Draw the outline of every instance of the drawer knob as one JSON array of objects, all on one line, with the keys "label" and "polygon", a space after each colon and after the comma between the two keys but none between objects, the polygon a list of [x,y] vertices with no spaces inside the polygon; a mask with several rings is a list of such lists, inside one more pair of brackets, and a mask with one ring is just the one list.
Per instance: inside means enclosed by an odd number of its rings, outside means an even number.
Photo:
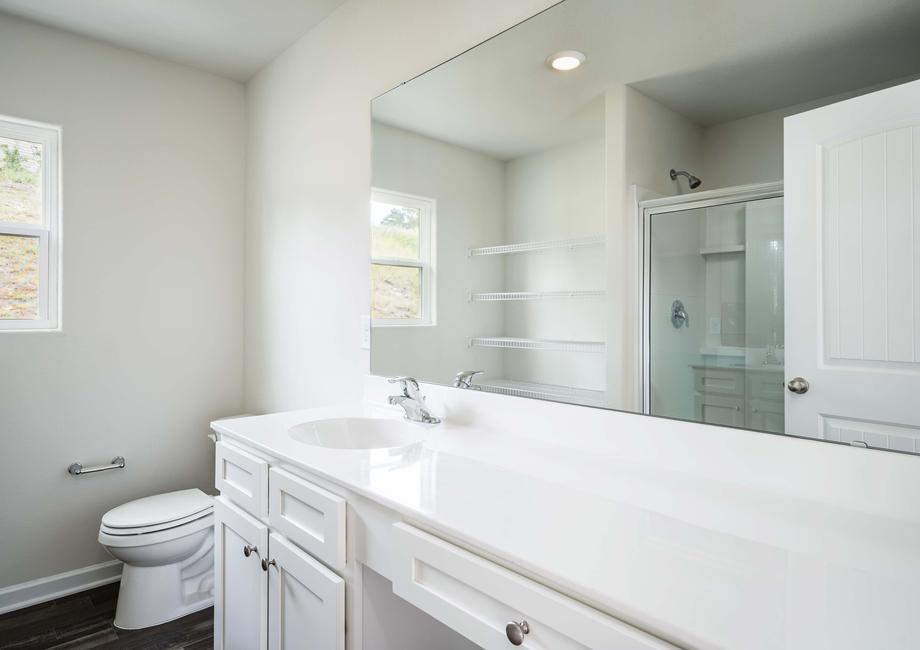
[{"label": "drawer knob", "polygon": [[512,645],[519,646],[523,644],[525,635],[526,635],[530,632],[529,625],[526,620],[518,622],[513,621],[506,624],[506,636]]},{"label": "drawer knob", "polygon": [[258,550],[256,546],[247,544],[243,548],[243,553],[245,557],[250,557],[252,553],[256,553],[258,556]]}]

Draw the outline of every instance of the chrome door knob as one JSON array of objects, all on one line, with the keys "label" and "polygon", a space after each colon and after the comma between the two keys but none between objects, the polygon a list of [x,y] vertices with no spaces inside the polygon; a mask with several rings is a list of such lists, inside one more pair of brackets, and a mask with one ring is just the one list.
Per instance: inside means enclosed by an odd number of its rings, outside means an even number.
[{"label": "chrome door knob", "polygon": [[519,646],[523,644],[525,635],[526,635],[530,632],[529,625],[526,620],[518,622],[513,621],[506,624],[506,636],[512,645]]},{"label": "chrome door knob", "polygon": [[275,559],[268,560],[267,558],[261,560],[261,566],[262,570],[267,572],[270,566],[275,566],[277,569],[277,564]]},{"label": "chrome door knob", "polygon": [[247,544],[243,548],[243,553],[245,557],[250,557],[252,553],[256,553],[258,556],[258,550],[256,546]]},{"label": "chrome door knob", "polygon": [[796,377],[788,382],[787,387],[789,391],[798,394],[803,394],[809,391],[809,381],[801,377]]}]

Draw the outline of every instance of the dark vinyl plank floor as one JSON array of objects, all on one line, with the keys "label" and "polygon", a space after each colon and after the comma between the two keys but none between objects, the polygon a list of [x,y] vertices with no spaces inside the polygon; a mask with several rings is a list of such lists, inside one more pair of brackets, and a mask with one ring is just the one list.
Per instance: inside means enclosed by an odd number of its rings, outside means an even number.
[{"label": "dark vinyl plank floor", "polygon": [[135,650],[200,650],[213,647],[213,609],[209,608],[158,626],[141,630],[118,630],[113,625],[119,583],[114,583],[0,616],[0,650],[100,649]]}]

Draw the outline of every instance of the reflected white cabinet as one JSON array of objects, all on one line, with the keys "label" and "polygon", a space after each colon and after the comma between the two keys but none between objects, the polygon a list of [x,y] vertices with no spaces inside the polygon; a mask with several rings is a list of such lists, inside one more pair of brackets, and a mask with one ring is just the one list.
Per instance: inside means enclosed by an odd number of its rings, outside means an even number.
[{"label": "reflected white cabinet", "polygon": [[215,648],[222,650],[263,650],[268,647],[267,623],[268,619],[268,582],[262,569],[260,554],[268,549],[268,527],[245,513],[219,496],[214,503],[215,537],[215,617],[214,634]]},{"label": "reflected white cabinet", "polygon": [[220,650],[284,650],[296,648],[302,650],[343,650],[345,645],[344,580],[280,535],[223,497],[215,499],[216,546],[215,553],[216,592],[215,605],[215,649]]},{"label": "reflected white cabinet", "polygon": [[699,366],[693,367],[694,381],[694,419],[703,423],[752,429],[777,433],[784,433],[784,387],[782,369]]}]

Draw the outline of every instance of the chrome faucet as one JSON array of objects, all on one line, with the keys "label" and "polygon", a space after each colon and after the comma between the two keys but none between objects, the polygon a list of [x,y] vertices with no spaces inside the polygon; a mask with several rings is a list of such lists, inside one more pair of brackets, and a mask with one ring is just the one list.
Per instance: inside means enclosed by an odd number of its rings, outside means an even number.
[{"label": "chrome faucet", "polygon": [[425,399],[421,392],[417,381],[411,377],[388,378],[389,383],[399,384],[403,394],[388,397],[388,404],[401,406],[405,412],[405,418],[411,421],[429,424],[436,424],[440,422],[439,418],[432,416],[425,406]]},{"label": "chrome faucet", "polygon": [[475,375],[483,373],[485,371],[477,370],[472,371],[468,370],[461,371],[456,374],[453,386],[458,388],[479,390],[479,386],[474,386],[473,381]]}]

